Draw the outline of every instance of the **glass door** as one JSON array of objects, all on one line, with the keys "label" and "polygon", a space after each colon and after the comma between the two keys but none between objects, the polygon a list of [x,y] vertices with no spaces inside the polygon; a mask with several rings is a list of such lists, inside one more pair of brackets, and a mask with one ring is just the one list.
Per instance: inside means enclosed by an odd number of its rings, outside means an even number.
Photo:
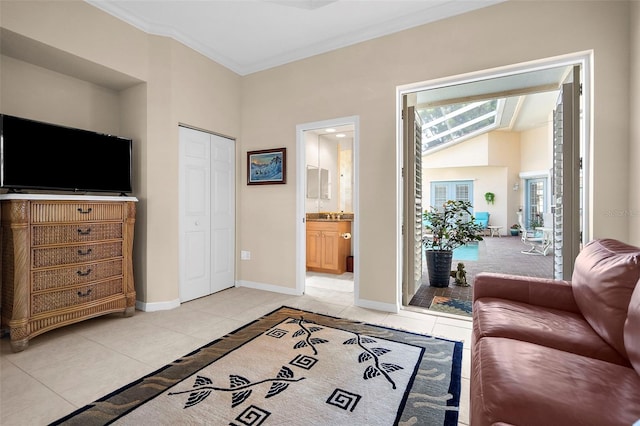
[{"label": "glass door", "polygon": [[525,225],[527,228],[532,230],[539,227],[542,227],[544,222],[544,215],[547,211],[547,207],[546,202],[547,198],[546,194],[547,188],[547,178],[535,178],[525,180],[526,185],[525,202]]}]

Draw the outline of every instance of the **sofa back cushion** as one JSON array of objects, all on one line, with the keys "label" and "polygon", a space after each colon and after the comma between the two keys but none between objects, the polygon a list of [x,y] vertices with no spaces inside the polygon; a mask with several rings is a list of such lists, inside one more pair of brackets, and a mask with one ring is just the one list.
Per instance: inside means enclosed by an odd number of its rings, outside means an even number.
[{"label": "sofa back cushion", "polygon": [[577,256],[572,277],[572,287],[575,300],[582,314],[594,330],[623,356],[629,359],[625,346],[624,337],[624,327],[632,294],[640,277],[640,248],[629,245],[613,239],[602,239],[589,242]]},{"label": "sofa back cushion", "polygon": [[629,306],[627,319],[624,326],[624,334],[625,348],[627,352],[629,360],[633,366],[636,372],[640,375],[640,281],[633,292]]}]

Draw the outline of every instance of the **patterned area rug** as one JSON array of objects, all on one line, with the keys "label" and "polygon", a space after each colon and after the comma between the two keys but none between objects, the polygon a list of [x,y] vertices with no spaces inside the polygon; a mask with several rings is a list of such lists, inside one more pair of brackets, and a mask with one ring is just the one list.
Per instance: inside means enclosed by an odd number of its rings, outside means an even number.
[{"label": "patterned area rug", "polygon": [[275,425],[457,425],[460,394],[462,343],[318,314],[287,307],[282,307],[257,320],[92,403],[53,423],[86,425],[109,424],[128,425],[151,424]]},{"label": "patterned area rug", "polygon": [[458,315],[467,316],[472,317],[472,301],[468,301],[441,296],[434,296],[431,303],[429,309],[434,311],[448,313]]}]

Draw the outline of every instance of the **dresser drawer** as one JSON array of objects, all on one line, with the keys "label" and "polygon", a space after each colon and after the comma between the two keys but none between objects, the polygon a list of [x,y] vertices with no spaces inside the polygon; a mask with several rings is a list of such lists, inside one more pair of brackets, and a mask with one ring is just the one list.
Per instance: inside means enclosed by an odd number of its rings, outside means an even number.
[{"label": "dresser drawer", "polygon": [[122,256],[123,243],[119,241],[115,242],[101,243],[82,245],[57,247],[50,247],[36,248],[32,249],[32,264],[33,268],[39,268],[81,263],[94,262],[98,260],[118,257]]},{"label": "dresser drawer", "polygon": [[108,222],[104,223],[84,223],[64,225],[43,225],[33,226],[31,235],[32,241],[32,246],[37,246],[67,243],[85,242],[118,239],[122,239],[123,233],[123,224],[120,222]]},{"label": "dresser drawer", "polygon": [[33,293],[31,299],[31,314],[34,315],[54,310],[72,307],[82,304],[102,299],[112,295],[123,294],[123,283],[122,278],[106,281],[84,286],[61,290],[41,293]]},{"label": "dresser drawer", "polygon": [[32,290],[33,292],[83,284],[114,277],[121,277],[123,274],[123,261],[119,259],[108,261],[98,262],[53,269],[38,270],[32,274]]},{"label": "dresser drawer", "polygon": [[37,202],[31,203],[31,223],[38,223],[75,222],[122,221],[124,217],[124,211],[125,205],[122,203],[87,203],[65,202]]}]

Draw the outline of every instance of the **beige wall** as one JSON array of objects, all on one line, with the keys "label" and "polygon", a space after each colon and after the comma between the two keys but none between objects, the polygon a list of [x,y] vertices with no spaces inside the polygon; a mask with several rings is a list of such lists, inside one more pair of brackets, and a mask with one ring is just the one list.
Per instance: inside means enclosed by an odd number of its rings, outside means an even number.
[{"label": "beige wall", "polygon": [[629,169],[630,173],[629,180],[631,183],[629,190],[629,241],[635,245],[640,246],[640,191],[637,184],[640,180],[640,120],[637,119],[640,117],[640,1],[636,0],[631,2],[631,11],[630,15],[631,27],[631,36],[630,57],[631,61],[630,76],[630,122],[631,128],[630,142]]},{"label": "beige wall", "polygon": [[[489,157],[491,165],[501,167],[504,174],[502,182],[494,184],[499,192],[491,191],[496,193],[496,199],[500,198],[500,204],[495,203],[502,208],[496,211],[495,217],[490,221],[492,225],[505,226],[504,232],[508,233],[508,228],[517,222],[517,211],[523,205],[522,195],[522,188],[518,175],[521,169],[522,133],[516,132],[499,131],[490,133]],[[518,190],[514,192],[513,188],[515,183],[519,184]]]},{"label": "beige wall", "polygon": [[[119,102],[146,123],[119,123],[120,128],[141,135],[137,150],[141,155],[136,196],[140,197],[136,249],[136,279],[146,303],[171,301],[178,297],[177,220],[177,126],[180,122],[237,137],[237,249],[252,251],[252,261],[238,262],[236,279],[274,285],[290,290],[295,287],[296,124],[356,115],[360,117],[359,185],[360,229],[359,277],[361,299],[395,305],[397,296],[398,203],[396,153],[396,86],[592,49],[594,53],[592,189],[592,237],[639,238],[638,218],[608,216],[610,208],[630,211],[629,154],[638,161],[638,124],[634,125],[634,147],[629,150],[630,54],[637,72],[637,52],[630,53],[630,19],[638,27],[638,6],[625,1],[590,1],[508,2],[254,74],[242,78],[170,40],[144,34],[82,1],[50,2],[0,2],[2,27],[90,62],[101,65],[142,82],[143,86],[121,88]],[[287,185],[247,186],[245,152],[249,150],[287,146]],[[417,55],[425,41],[429,41],[429,54]],[[14,93],[0,105],[19,103]],[[639,92],[636,71],[634,78],[634,94]],[[635,192],[630,203],[640,204]],[[638,37],[636,29],[633,40],[637,51]],[[634,100],[632,112],[640,109]]]},{"label": "beige wall", "polygon": [[[2,1],[0,5],[1,27],[26,39],[30,47],[37,46],[54,59],[49,63],[36,66],[3,55],[0,62],[2,103],[0,111],[51,122],[119,134],[134,139],[134,194],[138,199],[134,250],[137,299],[147,304],[174,302],[178,299],[178,123],[182,123],[235,138],[240,134],[239,87],[240,77],[227,69],[169,38],[148,35],[112,17],[82,1],[50,2],[24,2]],[[104,86],[53,71],[62,67],[74,74],[72,63],[90,69],[94,73],[84,74],[86,78],[103,82]],[[121,88],[123,79],[133,83]]]},{"label": "beige wall", "polygon": [[440,168],[482,166],[489,164],[489,134],[487,133],[468,140],[434,152],[423,157],[423,167],[436,167]]},{"label": "beige wall", "polygon": [[[243,150],[282,144],[295,151],[295,124],[349,115],[359,115],[361,124],[360,163],[360,252],[358,257],[360,276],[360,294],[363,299],[391,303],[396,299],[397,255],[397,208],[395,139],[395,86],[592,49],[594,53],[594,122],[593,171],[596,177],[593,186],[593,237],[613,237],[628,240],[628,220],[605,217],[605,210],[612,205],[626,206],[628,171],[627,152],[629,117],[625,107],[628,103],[629,6],[627,2],[508,2],[467,14],[427,25],[245,77],[242,83]],[[244,225],[238,236],[239,246],[253,245],[257,261],[244,264],[239,279],[259,280],[291,287],[295,286],[295,187],[288,185],[272,192],[243,187],[239,189],[239,200],[244,206],[238,221]],[[265,218],[275,224],[264,236],[268,241],[280,241],[276,250],[271,246],[259,250],[255,236],[263,227],[251,221],[249,212],[255,210],[273,196],[280,202]],[[427,40],[442,42],[429,43],[429,55],[416,54],[416,47]],[[545,30],[541,31],[539,22],[545,22]]]},{"label": "beige wall", "polygon": [[520,162],[521,166],[521,171],[525,172],[538,171],[547,171],[552,167],[551,150],[548,127],[544,126],[521,132],[520,138],[521,144],[521,158]]},{"label": "beige wall", "polygon": [[58,124],[108,133],[119,134],[120,130],[119,115],[119,97],[117,92],[101,86],[3,55],[0,59],[1,68],[0,93],[2,97],[2,112],[8,114],[40,121],[52,121]]},{"label": "beige wall", "polygon": [[[486,211],[490,213],[490,225],[504,227],[500,231],[503,235],[508,233],[509,226],[517,222],[516,213],[521,203],[520,195],[521,191],[513,191],[513,185],[519,181],[519,177],[521,158],[521,134],[517,132],[503,131],[495,131],[477,137],[464,142],[423,157],[423,194],[425,205],[429,206],[431,197],[430,181],[472,180],[473,184],[473,198],[472,202],[475,212]],[[495,204],[487,204],[484,195],[487,191],[495,194]]]}]

